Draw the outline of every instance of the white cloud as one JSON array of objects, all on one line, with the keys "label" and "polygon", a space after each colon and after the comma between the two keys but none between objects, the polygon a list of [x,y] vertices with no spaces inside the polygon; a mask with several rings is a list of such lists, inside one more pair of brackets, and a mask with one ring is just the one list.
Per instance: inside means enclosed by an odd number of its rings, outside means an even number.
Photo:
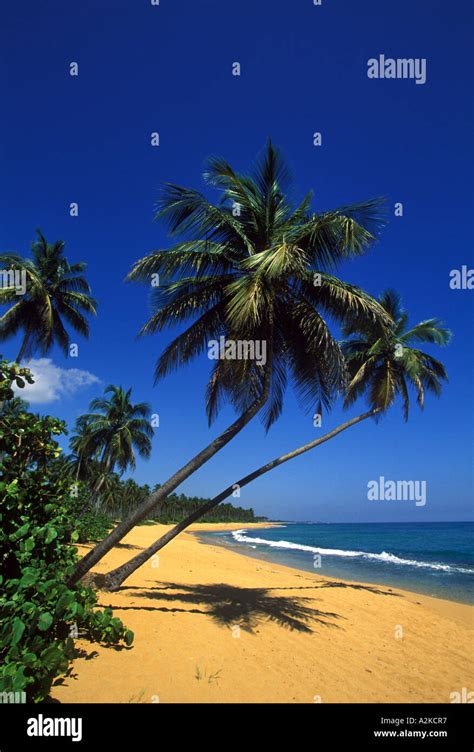
[{"label": "white cloud", "polygon": [[24,365],[31,370],[35,384],[26,384],[25,388],[14,388],[17,394],[32,404],[42,404],[56,401],[63,397],[70,397],[80,390],[90,385],[100,383],[100,379],[90,372],[72,368],[64,369],[54,365],[51,359],[45,358],[33,359]]}]

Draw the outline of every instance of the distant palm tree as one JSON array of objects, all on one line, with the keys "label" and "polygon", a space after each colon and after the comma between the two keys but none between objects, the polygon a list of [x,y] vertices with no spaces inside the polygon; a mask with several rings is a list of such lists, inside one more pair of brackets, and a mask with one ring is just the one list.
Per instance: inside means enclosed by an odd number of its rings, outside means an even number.
[{"label": "distant palm tree", "polygon": [[341,344],[348,364],[350,377],[345,402],[346,406],[351,405],[359,397],[366,393],[371,408],[385,410],[392,405],[397,396],[401,395],[405,420],[408,419],[410,403],[409,386],[414,387],[419,407],[423,408],[425,400],[425,392],[430,391],[439,397],[442,387],[442,381],[448,378],[443,364],[425,352],[415,347],[416,343],[428,343],[444,346],[450,341],[451,333],[437,318],[427,319],[408,329],[408,313],[401,307],[400,296],[394,290],[386,290],[380,298],[381,304],[394,321],[393,327],[381,329],[376,326],[367,326],[361,322],[355,325],[349,322],[342,327],[343,336],[348,338]]},{"label": "distant palm tree", "polygon": [[4,401],[0,404],[0,416],[5,418],[10,417],[14,418],[27,411],[29,407],[29,403],[20,397],[13,397],[12,399]]},{"label": "distant palm tree", "polygon": [[181,532],[232,494],[236,487],[241,488],[273,469],[301,455],[333,438],[347,429],[369,418],[375,418],[389,409],[399,395],[402,400],[405,421],[409,413],[409,385],[414,388],[419,406],[423,409],[426,389],[439,397],[442,387],[442,381],[447,379],[445,367],[434,357],[412,346],[419,341],[443,346],[448,344],[452,333],[437,319],[428,319],[408,329],[408,314],[401,308],[399,295],[390,290],[383,293],[379,301],[394,322],[390,330],[375,323],[371,326],[346,324],[343,335],[349,338],[341,344],[347,360],[350,377],[346,392],[345,407],[349,406],[360,397],[367,396],[369,403],[369,410],[341,424],[326,434],[269,462],[235,482],[180,522],[147,548],[119,567],[104,576],[109,589],[116,590],[137,569]]},{"label": "distant palm tree", "polygon": [[160,502],[239,433],[260,410],[267,429],[277,419],[282,409],[284,391],[290,377],[304,406],[313,408],[318,399],[327,406],[344,384],[345,364],[339,345],[330,332],[327,316],[342,322],[349,316],[357,320],[389,322],[385,312],[371,297],[358,288],[343,282],[331,274],[341,261],[363,254],[375,238],[374,232],[382,223],[379,199],[322,213],[311,211],[312,194],[308,194],[298,206],[293,206],[286,193],[290,183],[287,167],[270,141],[251,175],[239,174],[223,159],[212,158],[204,175],[207,185],[220,191],[218,204],[212,204],[201,192],[169,184],[165,187],[157,204],[157,216],[168,220],[171,234],[183,239],[170,249],[155,251],[135,264],[128,279],[150,284],[161,275],[154,297],[154,311],[141,334],[152,334],[171,326],[191,322],[167,347],[157,362],[155,375],[158,379],[203,353],[211,341],[260,342],[266,345],[266,362],[259,365],[255,359],[216,359],[207,390],[207,414],[211,423],[225,399],[235,406],[239,417],[226,430],[173,475],[136,510],[80,561],[70,582],[78,580],[139,522],[151,514]]},{"label": "distant palm tree", "polygon": [[105,478],[100,490],[101,507],[106,511],[110,511],[113,515],[117,515],[117,500],[120,499],[122,491],[122,483],[118,474],[116,473],[110,473]]},{"label": "distant palm tree", "polygon": [[77,480],[76,473],[76,461],[77,459],[74,454],[66,454],[65,452],[61,452],[59,456],[55,458],[50,467],[51,473],[58,479],[62,481],[68,481],[70,486],[70,490],[73,491],[73,486]]},{"label": "distant palm tree", "polygon": [[94,411],[80,416],[76,422],[76,434],[71,437],[70,444],[78,459],[79,465],[95,459],[98,463],[98,475],[94,490],[94,495],[98,494],[107,476],[113,472],[117,466],[120,474],[136,467],[136,451],[141,457],[148,458],[151,452],[151,438],[154,432],[150,422],[151,407],[146,403],[132,404],[131,399],[131,389],[126,391],[120,386],[108,385],[104,391],[104,396],[92,400],[89,407]]},{"label": "distant palm tree", "polygon": [[24,295],[18,296],[15,288],[9,287],[0,288],[0,304],[13,304],[0,319],[0,340],[5,340],[23,331],[23,339],[16,361],[20,362],[23,358],[29,358],[37,352],[44,355],[56,344],[68,355],[70,338],[66,328],[67,323],[80,334],[87,337],[89,333],[89,326],[85,314],[96,314],[96,303],[90,295],[90,287],[83,273],[86,267],[84,262],[70,264],[64,254],[64,242],[60,240],[50,245],[38,229],[38,240],[32,244],[33,259],[25,259],[14,253],[0,254],[0,265],[5,269],[15,269],[26,276],[26,291]]}]

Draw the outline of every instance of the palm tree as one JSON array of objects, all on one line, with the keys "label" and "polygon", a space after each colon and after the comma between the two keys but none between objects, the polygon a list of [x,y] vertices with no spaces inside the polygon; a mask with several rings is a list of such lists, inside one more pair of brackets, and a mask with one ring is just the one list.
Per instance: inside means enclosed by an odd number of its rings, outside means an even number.
[{"label": "palm tree", "polygon": [[398,395],[402,398],[404,417],[408,421],[410,403],[409,386],[414,387],[418,405],[422,409],[424,405],[426,391],[430,391],[437,396],[441,394],[442,381],[448,378],[443,364],[425,352],[413,346],[417,343],[428,343],[442,346],[448,344],[452,333],[436,318],[427,319],[408,329],[408,315],[401,305],[400,296],[394,290],[386,290],[380,298],[381,304],[394,321],[394,325],[390,328],[368,327],[361,323],[354,325],[348,321],[342,328],[343,336],[347,338],[342,345],[349,368],[350,380],[346,394],[345,405],[349,406],[363,394],[367,394],[370,407],[385,410],[392,405]]},{"label": "palm tree", "polygon": [[135,450],[142,458],[149,458],[151,451],[151,438],[154,432],[150,422],[151,407],[146,403],[132,404],[131,399],[131,389],[126,391],[120,386],[108,385],[104,391],[104,396],[92,400],[89,407],[92,412],[80,416],[76,422],[76,434],[70,439],[70,444],[78,459],[78,468],[95,459],[98,463],[98,476],[92,493],[96,497],[107,476],[112,473],[117,465],[120,475],[130,468],[134,469],[136,465]]},{"label": "palm tree", "polygon": [[437,396],[441,395],[442,381],[448,379],[443,363],[413,346],[420,341],[443,346],[448,344],[452,334],[439,320],[434,318],[423,321],[408,329],[408,314],[401,308],[399,295],[390,290],[383,293],[380,299],[382,305],[394,322],[390,329],[374,324],[370,326],[346,323],[343,334],[349,339],[342,343],[350,376],[345,397],[344,407],[348,407],[365,394],[369,402],[369,410],[341,424],[323,436],[274,459],[230,485],[226,489],[181,521],[156,541],[127,562],[104,576],[106,587],[116,591],[129,576],[152,556],[185,529],[231,495],[237,486],[241,488],[273,469],[301,455],[333,438],[349,428],[369,418],[377,418],[389,409],[399,395],[402,401],[404,417],[408,421],[409,409],[409,385],[413,387],[420,409],[424,407],[425,391],[430,391]]},{"label": "palm tree", "polygon": [[26,281],[26,292],[20,297],[14,287],[0,287],[0,304],[13,304],[0,319],[0,340],[4,340],[23,331],[23,339],[16,361],[31,357],[37,352],[44,355],[57,343],[67,357],[70,339],[66,327],[67,323],[80,334],[86,337],[89,335],[89,326],[85,314],[96,314],[96,303],[90,295],[90,287],[83,273],[86,267],[84,262],[70,264],[64,254],[64,241],[58,241],[50,245],[38,229],[38,240],[32,244],[33,259],[25,259],[14,253],[0,254],[0,265],[5,268],[18,271]]},{"label": "palm tree", "polygon": [[283,160],[270,142],[250,176],[237,173],[225,160],[212,158],[204,177],[207,185],[221,192],[217,204],[210,203],[201,192],[174,185],[165,186],[158,202],[157,217],[167,219],[171,235],[182,239],[170,249],[155,251],[135,264],[128,279],[149,284],[160,274],[163,278],[153,297],[154,311],[140,333],[144,335],[154,334],[171,325],[190,324],[167,347],[156,364],[156,380],[203,353],[212,341],[259,343],[266,345],[266,361],[259,364],[255,359],[216,359],[207,388],[206,410],[211,423],[226,399],[233,405],[239,416],[225,431],[171,477],[79,563],[71,582],[80,578],[135,525],[150,514],[181,483],[219,451],[261,410],[266,430],[279,416],[288,379],[292,380],[303,406],[312,409],[318,400],[327,406],[344,385],[345,365],[341,349],[329,330],[328,315],[343,323],[349,315],[353,320],[386,322],[390,321],[379,304],[363,291],[338,279],[333,273],[339,262],[362,254],[375,238],[374,232],[382,223],[379,200],[315,214],[311,209],[312,194],[308,194],[298,206],[292,206],[285,192],[289,186],[288,170]]},{"label": "palm tree", "polygon": [[1,403],[0,404],[0,416],[4,418],[8,417],[15,418],[28,410],[29,403],[20,397],[14,397]]}]

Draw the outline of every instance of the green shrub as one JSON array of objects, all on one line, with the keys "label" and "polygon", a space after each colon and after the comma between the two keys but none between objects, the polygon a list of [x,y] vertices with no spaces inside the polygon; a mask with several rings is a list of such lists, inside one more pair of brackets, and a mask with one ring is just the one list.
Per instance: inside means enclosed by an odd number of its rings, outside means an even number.
[{"label": "green shrub", "polygon": [[89,508],[90,489],[83,482],[75,482],[70,487],[69,499],[67,503],[68,514],[77,536],[77,543],[97,542],[103,539],[108,533],[113,525],[113,521],[108,515],[101,511]]},{"label": "green shrub", "polygon": [[101,512],[88,512],[76,521],[76,530],[78,534],[78,543],[97,542],[103,539],[108,533],[112,526],[112,521],[107,515]]},{"label": "green shrub", "polygon": [[71,531],[74,530],[76,534],[75,539],[78,543],[96,542],[102,540],[108,533],[113,525],[113,520],[107,515],[103,511],[95,509],[91,504],[92,490],[90,486],[87,482],[75,480],[73,477],[69,476],[68,489],[68,495],[65,501],[67,512],[71,525]]},{"label": "green shrub", "polygon": [[[79,636],[106,644],[132,643],[133,635],[109,609],[97,610],[95,591],[81,585],[68,587],[65,583],[77,560],[77,551],[73,544],[80,539],[67,506],[70,498],[70,482],[54,471],[54,464],[61,451],[54,437],[66,432],[64,423],[53,417],[40,417],[25,411],[12,416],[1,414],[0,421],[0,582],[2,589],[0,600],[0,692],[26,692],[28,700],[38,702],[47,696],[55,677],[66,671],[75,653],[74,636]],[[12,385],[15,381],[20,387],[31,378],[28,371],[0,360],[0,403],[13,397]]]}]

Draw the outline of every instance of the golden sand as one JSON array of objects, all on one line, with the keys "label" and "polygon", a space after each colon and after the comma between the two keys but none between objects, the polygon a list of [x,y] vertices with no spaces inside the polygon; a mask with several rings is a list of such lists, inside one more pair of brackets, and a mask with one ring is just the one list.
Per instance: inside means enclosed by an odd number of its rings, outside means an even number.
[{"label": "golden sand", "polygon": [[[383,586],[353,583],[299,571],[246,556],[218,546],[203,544],[191,533],[183,533],[160,552],[159,560],[149,561],[130,577],[119,593],[100,593],[100,605],[109,606],[136,634],[132,649],[111,649],[78,640],[84,655],[74,661],[71,674],[53,689],[52,696],[62,702],[117,702],[121,703],[186,702],[383,702],[450,703],[450,693],[473,690],[473,607]],[[96,571],[105,572],[121,564],[168,529],[165,525],[136,527],[98,566]],[[199,525],[190,528],[198,531],[239,527],[243,525]]]}]

